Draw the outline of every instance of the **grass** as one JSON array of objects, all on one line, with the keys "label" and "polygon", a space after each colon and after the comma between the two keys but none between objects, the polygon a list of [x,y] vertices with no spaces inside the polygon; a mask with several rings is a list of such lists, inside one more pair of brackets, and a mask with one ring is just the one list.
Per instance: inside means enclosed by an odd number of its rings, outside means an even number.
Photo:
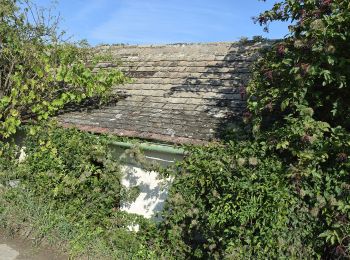
[{"label": "grass", "polygon": [[47,245],[67,254],[73,259],[157,259],[156,254],[148,249],[147,243],[144,240],[142,234],[137,234],[119,226],[120,218],[123,214],[118,214],[119,218],[115,220],[112,216],[109,221],[102,224],[97,224],[92,222],[88,219],[77,219],[73,222],[71,216],[65,208],[56,209],[52,203],[35,197],[29,193],[19,188],[12,188],[10,189],[0,188],[0,227],[8,232],[19,235],[24,238],[29,238],[34,241],[38,246],[42,244]]}]

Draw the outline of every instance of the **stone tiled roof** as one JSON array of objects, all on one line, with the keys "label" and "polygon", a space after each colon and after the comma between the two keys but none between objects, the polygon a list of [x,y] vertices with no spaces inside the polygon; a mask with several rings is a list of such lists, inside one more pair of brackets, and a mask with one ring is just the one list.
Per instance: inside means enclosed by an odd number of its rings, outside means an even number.
[{"label": "stone tiled roof", "polygon": [[[252,62],[256,59],[258,50],[266,44],[248,42],[242,43],[179,44],[155,46],[103,46],[98,48],[99,52],[108,51],[121,61],[119,68],[134,79],[133,83],[115,87],[115,93],[126,95],[125,99],[119,101],[115,105],[92,110],[88,112],[72,112],[60,116],[61,123],[66,126],[74,126],[84,130],[103,133],[111,133],[124,136],[135,137],[175,143],[199,143],[219,138],[227,126],[232,122],[239,119],[245,106],[245,93],[244,89],[249,79],[249,69]],[[97,66],[102,70],[115,65],[102,63]]]}]

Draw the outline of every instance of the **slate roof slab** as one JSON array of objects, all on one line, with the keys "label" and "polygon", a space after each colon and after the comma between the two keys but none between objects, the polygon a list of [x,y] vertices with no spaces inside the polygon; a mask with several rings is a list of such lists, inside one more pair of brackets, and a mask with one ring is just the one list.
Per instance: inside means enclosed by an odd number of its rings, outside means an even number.
[{"label": "slate roof slab", "polygon": [[[120,61],[119,68],[134,80],[132,83],[115,87],[114,94],[127,96],[112,106],[108,106],[86,112],[78,111],[64,114],[59,117],[60,122],[67,127],[74,126],[82,130],[100,133],[109,133],[124,136],[141,138],[173,143],[203,143],[215,139],[220,139],[222,133],[230,123],[240,119],[246,105],[245,88],[249,79],[250,67],[258,55],[258,50],[269,43],[252,42],[242,43],[229,43],[187,44],[136,46],[102,46],[97,48],[95,52],[109,52]],[[108,63],[100,63],[97,69],[107,69],[117,65]]]}]

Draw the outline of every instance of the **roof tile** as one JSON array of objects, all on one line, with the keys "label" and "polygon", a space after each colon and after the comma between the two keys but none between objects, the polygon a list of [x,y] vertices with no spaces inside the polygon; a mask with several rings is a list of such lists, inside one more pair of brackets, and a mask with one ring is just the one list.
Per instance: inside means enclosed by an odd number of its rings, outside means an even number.
[{"label": "roof tile", "polygon": [[[143,138],[174,143],[203,143],[213,139],[219,139],[227,126],[234,120],[239,120],[246,104],[241,94],[241,88],[248,85],[250,66],[257,57],[258,50],[269,43],[259,43],[249,42],[244,44],[240,43],[179,44],[172,45],[138,46],[102,46],[94,49],[95,53],[109,52],[121,61],[118,68],[134,79],[133,83],[115,87],[114,93],[123,94],[127,97],[114,105],[85,112],[73,112],[64,114],[59,117],[60,122],[66,127],[76,127],[82,130],[100,133],[110,133],[123,136]],[[96,69],[108,69],[117,65],[105,62],[98,65]]]}]

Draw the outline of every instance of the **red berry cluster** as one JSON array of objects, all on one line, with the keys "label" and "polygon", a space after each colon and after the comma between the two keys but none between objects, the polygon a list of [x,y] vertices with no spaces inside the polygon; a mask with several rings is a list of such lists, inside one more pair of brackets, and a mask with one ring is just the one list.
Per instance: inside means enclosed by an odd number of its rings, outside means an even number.
[{"label": "red berry cluster", "polygon": [[283,56],[284,55],[286,51],[286,47],[282,44],[279,44],[277,47],[277,53],[281,56]]},{"label": "red berry cluster", "polygon": [[273,71],[271,70],[269,70],[264,73],[264,74],[267,79],[272,80],[273,80]]},{"label": "red berry cluster", "polygon": [[332,4],[333,0],[323,0],[322,3],[323,6],[330,6],[328,5]]},{"label": "red berry cluster", "polygon": [[252,113],[248,111],[247,111],[243,113],[243,118],[245,121],[249,121],[252,117]]},{"label": "red berry cluster", "polygon": [[299,67],[301,71],[301,75],[304,76],[309,72],[310,64],[304,63],[299,63],[298,62],[297,67]]},{"label": "red berry cluster", "polygon": [[257,20],[258,20],[258,21],[260,25],[265,24],[266,24],[268,20],[266,16],[260,15]]},{"label": "red berry cluster", "polygon": [[245,100],[246,98],[246,93],[247,95],[246,88],[242,86],[239,88],[239,89],[241,97],[241,100]]},{"label": "red berry cluster", "polygon": [[301,138],[302,142],[307,143],[312,143],[313,139],[312,137],[308,135],[305,135]]},{"label": "red berry cluster", "polygon": [[339,153],[337,156],[336,160],[339,162],[346,162],[348,158],[348,155],[345,153]]}]

